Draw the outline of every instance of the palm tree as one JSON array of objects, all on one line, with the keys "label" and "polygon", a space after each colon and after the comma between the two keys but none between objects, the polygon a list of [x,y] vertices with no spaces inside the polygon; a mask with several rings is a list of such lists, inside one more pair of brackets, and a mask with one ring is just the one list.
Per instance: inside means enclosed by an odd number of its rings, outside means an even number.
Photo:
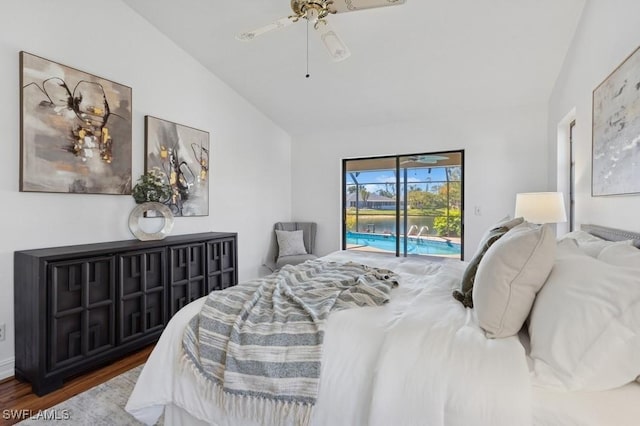
[{"label": "palm tree", "polygon": [[360,197],[362,201],[364,206],[366,207],[366,203],[370,195],[370,192],[365,188],[367,187],[362,186],[360,189]]}]

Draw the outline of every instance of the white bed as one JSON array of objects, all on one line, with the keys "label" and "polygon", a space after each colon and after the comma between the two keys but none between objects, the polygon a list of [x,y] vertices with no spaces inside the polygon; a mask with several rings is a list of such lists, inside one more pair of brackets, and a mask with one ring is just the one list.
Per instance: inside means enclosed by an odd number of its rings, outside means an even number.
[{"label": "white bed", "polygon": [[[332,253],[324,258],[329,261],[352,261],[392,270],[399,275],[399,287],[393,290],[391,301],[380,307],[350,309],[333,313],[327,321],[318,399],[311,418],[311,425],[576,425],[633,425],[640,423],[640,384],[635,382],[618,389],[602,392],[560,392],[541,389],[532,385],[531,361],[527,354],[528,338],[523,334],[500,339],[486,339],[473,309],[466,309],[450,295],[458,285],[467,262],[443,259],[427,261],[422,258],[404,258],[350,251]],[[262,424],[251,419],[230,417],[210,398],[205,396],[192,370],[179,367],[182,356],[182,334],[186,325],[204,303],[204,298],[189,304],[173,317],[145,366],[126,407],[127,411],[145,424],[155,424],[163,412],[165,424],[234,426]],[[289,420],[283,419],[281,424],[290,424]]]}]

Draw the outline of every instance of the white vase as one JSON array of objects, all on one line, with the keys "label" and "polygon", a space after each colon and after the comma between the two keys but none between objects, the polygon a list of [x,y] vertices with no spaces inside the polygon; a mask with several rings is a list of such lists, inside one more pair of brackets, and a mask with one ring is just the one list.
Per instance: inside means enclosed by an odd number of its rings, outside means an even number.
[{"label": "white vase", "polygon": [[[157,202],[146,202],[137,205],[131,212],[129,216],[128,225],[130,230],[135,237],[141,241],[160,240],[165,238],[172,230],[174,222],[174,216],[170,209],[164,204]],[[158,232],[149,233],[141,229],[139,222],[142,217],[149,211],[154,211],[160,214],[164,220],[162,228]]]}]

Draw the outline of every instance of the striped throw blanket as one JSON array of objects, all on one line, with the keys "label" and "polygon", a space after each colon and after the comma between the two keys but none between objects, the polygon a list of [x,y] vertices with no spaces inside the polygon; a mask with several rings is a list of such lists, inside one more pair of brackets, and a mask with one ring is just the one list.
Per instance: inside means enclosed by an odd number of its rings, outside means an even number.
[{"label": "striped throw blanket", "polygon": [[360,306],[377,306],[388,302],[391,289],[397,285],[396,277],[391,271],[373,268],[354,263],[340,263],[312,260],[296,266],[286,266],[272,275],[210,294],[200,313],[191,320],[183,335],[184,364],[196,372],[205,391],[221,405],[230,415],[256,419],[272,425],[283,423],[307,424],[317,397],[320,373],[324,326],[330,312]]}]

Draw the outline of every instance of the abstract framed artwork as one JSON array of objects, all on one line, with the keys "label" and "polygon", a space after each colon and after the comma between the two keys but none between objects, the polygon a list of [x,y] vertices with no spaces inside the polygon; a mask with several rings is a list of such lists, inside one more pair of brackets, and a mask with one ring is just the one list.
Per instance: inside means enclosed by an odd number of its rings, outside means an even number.
[{"label": "abstract framed artwork", "polygon": [[101,194],[132,194],[132,88],[40,57],[26,52],[20,52],[21,121],[20,172],[20,191],[27,192],[84,193]]},{"label": "abstract framed artwork", "polygon": [[166,203],[175,216],[207,216],[209,212],[209,133],[204,131],[151,116],[145,116],[145,172],[155,169],[159,170],[171,187],[172,195]]},{"label": "abstract framed artwork", "polygon": [[593,92],[592,173],[592,195],[597,196],[631,194],[640,193],[640,48],[638,48],[615,69]]}]

